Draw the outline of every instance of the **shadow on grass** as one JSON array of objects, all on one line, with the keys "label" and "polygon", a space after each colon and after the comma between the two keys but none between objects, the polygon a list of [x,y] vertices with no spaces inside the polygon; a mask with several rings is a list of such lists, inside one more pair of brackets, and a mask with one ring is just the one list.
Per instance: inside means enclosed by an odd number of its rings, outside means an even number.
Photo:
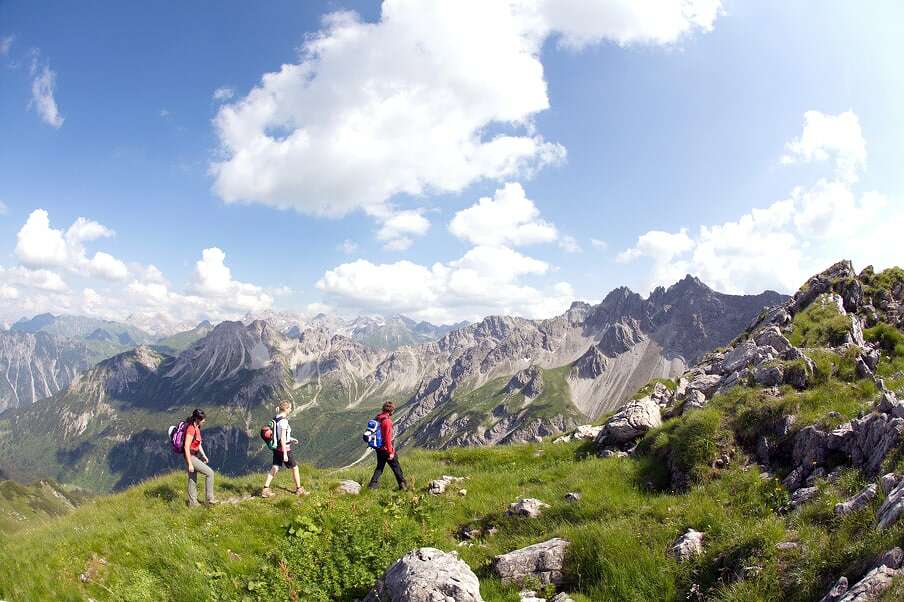
[{"label": "shadow on grass", "polygon": [[150,498],[157,498],[162,499],[167,502],[173,502],[180,496],[180,492],[175,489],[172,485],[163,484],[147,489],[144,493],[144,495]]}]

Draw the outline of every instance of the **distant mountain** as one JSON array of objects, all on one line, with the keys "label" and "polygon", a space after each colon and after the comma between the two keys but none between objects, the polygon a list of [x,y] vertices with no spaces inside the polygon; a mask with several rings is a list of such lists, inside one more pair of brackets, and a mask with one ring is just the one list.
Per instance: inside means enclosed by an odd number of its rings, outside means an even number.
[{"label": "distant mountain", "polygon": [[438,326],[424,321],[418,322],[401,315],[394,315],[389,317],[377,316],[362,316],[352,319],[345,319],[338,316],[320,313],[308,320],[294,313],[269,311],[263,313],[246,315],[242,322],[248,324],[256,320],[263,320],[282,333],[297,338],[307,329],[319,329],[344,336],[375,349],[392,351],[404,346],[410,346],[437,340],[449,332],[466,326],[468,322]]},{"label": "distant mountain", "polygon": [[[326,466],[353,461],[363,453],[358,431],[384,400],[398,403],[399,440],[405,444],[436,448],[516,442],[561,432],[616,407],[652,378],[677,376],[705,353],[734,339],[764,308],[788,299],[772,291],[749,297],[717,293],[690,276],[667,289],[657,289],[646,299],[623,287],[612,292],[597,306],[576,302],[564,315],[542,321],[499,315],[447,332],[440,339],[390,350],[375,345],[402,343],[402,332],[438,333],[430,327],[401,318],[361,321],[346,336],[325,318],[298,325],[299,333],[283,334],[284,321],[221,322],[179,353],[142,346],[104,361],[74,380],[68,389],[26,409],[0,416],[0,461],[13,475],[45,476],[96,488],[119,488],[177,464],[164,442],[166,428],[198,405],[208,410],[210,451],[219,458],[219,469],[236,474],[265,461],[266,454],[255,429],[269,417],[276,399],[291,398],[296,402],[296,419],[303,443],[299,453],[308,460]],[[26,432],[44,442],[39,448],[11,444]]]},{"label": "distant mountain", "polygon": [[158,339],[154,347],[163,353],[176,354],[186,349],[208,334],[213,329],[213,325],[209,321],[205,320],[196,326],[188,330],[175,333],[169,336]]},{"label": "distant mountain", "polygon": [[78,374],[90,367],[94,354],[85,343],[64,340],[40,331],[35,334],[26,332],[0,331],[0,410],[28,406],[36,401],[64,390]]},{"label": "distant mountain", "polygon": [[92,337],[95,341],[101,336],[107,337],[110,341],[125,345],[147,344],[153,342],[154,337],[146,332],[128,324],[83,316],[64,315],[56,316],[46,313],[35,316],[30,319],[23,318],[12,325],[10,330],[14,332],[23,332],[32,333],[43,332],[62,338],[79,339]]}]

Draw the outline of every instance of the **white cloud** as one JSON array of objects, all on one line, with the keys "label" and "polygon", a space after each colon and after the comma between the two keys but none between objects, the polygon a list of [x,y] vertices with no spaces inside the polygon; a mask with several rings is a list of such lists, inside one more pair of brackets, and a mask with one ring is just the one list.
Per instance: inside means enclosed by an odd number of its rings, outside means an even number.
[{"label": "white cloud", "polygon": [[165,118],[169,117],[171,114],[169,110],[165,108],[164,108],[159,111],[159,113],[160,117]]},{"label": "white cloud", "polygon": [[13,300],[18,299],[20,295],[18,289],[5,284],[0,284],[0,300]]},{"label": "white cloud", "polygon": [[347,255],[352,255],[358,251],[359,246],[356,242],[349,239],[345,239],[339,247],[342,252]]},{"label": "white cloud", "polygon": [[0,215],[7,215],[8,213],[8,206],[2,201],[0,201]]},{"label": "white cloud", "polygon": [[551,268],[548,264],[504,247],[478,246],[470,250],[458,260],[425,266],[408,261],[377,265],[362,259],[340,265],[326,272],[316,285],[337,305],[364,311],[405,313],[419,319],[448,322],[464,319],[478,319],[490,313],[518,314],[530,317],[547,317],[565,311],[575,296],[568,283],[558,283],[544,291],[522,283],[521,277],[546,274]]},{"label": "white cloud", "polygon": [[495,191],[493,198],[485,197],[479,199],[477,203],[456,213],[449,226],[449,230],[456,236],[477,245],[512,245],[516,246],[555,241],[558,237],[558,233],[554,225],[541,219],[539,210],[527,196],[520,183],[507,183],[503,187]]},{"label": "white cloud", "polygon": [[838,171],[839,177],[849,182],[856,182],[860,171],[866,166],[866,144],[857,115],[850,111],[835,115],[829,115],[816,111],[807,111],[804,115],[804,128],[801,136],[792,140],[786,145],[787,153],[781,159],[782,163],[788,164],[801,162],[824,161],[833,157]]},{"label": "white cloud", "polygon": [[659,262],[670,262],[674,257],[691,249],[694,244],[688,235],[686,228],[682,228],[678,233],[670,233],[662,231],[650,231],[640,236],[636,242],[635,246],[618,254],[616,261],[620,263],[626,263],[641,257],[649,257]]},{"label": "white cloud", "polygon": [[193,292],[202,297],[216,300],[223,304],[227,309],[250,311],[254,312],[269,309],[272,305],[272,296],[256,285],[233,280],[230,268],[225,265],[226,254],[217,247],[202,250],[202,258],[196,262],[192,287]]},{"label": "white cloud", "polygon": [[15,38],[12,34],[8,36],[0,37],[0,56],[4,56],[8,54],[13,42]]},{"label": "white cloud", "polygon": [[8,284],[45,291],[54,292],[62,292],[67,290],[68,288],[60,275],[52,271],[44,269],[32,270],[22,266],[17,266],[10,268],[4,268],[0,265],[0,281]]},{"label": "white cloud", "polygon": [[410,247],[413,242],[413,237],[423,236],[430,228],[430,221],[425,218],[420,210],[407,210],[391,213],[382,218],[382,224],[377,234],[378,240],[383,241],[386,250],[403,251]]},{"label": "white cloud", "polygon": [[561,43],[565,46],[576,49],[605,40],[610,40],[622,45],[634,43],[667,44],[675,42],[682,36],[694,30],[711,31],[714,23],[721,11],[721,0],[544,0],[539,3],[541,13],[548,29],[561,32]]},{"label": "white cloud", "polygon": [[[787,198],[760,209],[754,209],[737,220],[700,228],[693,239],[683,230],[676,234],[649,232],[639,238],[637,245],[618,255],[624,262],[648,256],[653,261],[647,285],[669,284],[686,273],[693,273],[718,290],[733,293],[755,293],[767,288],[788,292],[795,290],[811,275],[844,258],[852,259],[859,265],[874,264],[879,268],[904,263],[904,255],[898,246],[877,241],[896,240],[899,224],[904,223],[904,206],[892,203],[881,193],[874,191],[860,192],[854,189],[859,169],[865,166],[865,144],[837,142],[862,140],[856,116],[845,114],[816,119],[807,117],[803,135],[788,145],[804,160],[819,159],[820,147],[836,154],[835,180],[821,179],[810,187],[797,186]],[[817,137],[810,128],[818,122],[855,124],[856,128],[842,136],[832,135]]]},{"label": "white cloud", "polygon": [[536,133],[533,118],[550,106],[540,56],[544,41],[557,30],[565,43],[576,47],[601,40],[629,43],[670,43],[692,29],[709,30],[720,8],[718,0],[626,0],[506,2],[386,0],[378,23],[365,23],[352,11],[327,14],[322,31],[307,37],[298,61],[263,76],[259,85],[246,96],[220,109],[214,121],[221,148],[211,167],[215,191],[225,202],[256,202],[318,215],[340,216],[352,211],[383,206],[393,195],[459,191],[476,181],[525,175],[564,158],[566,149]]},{"label": "white cloud", "polygon": [[576,238],[570,235],[563,235],[559,241],[559,247],[568,253],[578,253],[582,252],[582,249]]},{"label": "white cloud", "polygon": [[107,253],[98,251],[90,259],[85,252],[84,243],[115,235],[112,230],[96,222],[80,217],[64,232],[50,227],[48,212],[40,208],[31,213],[17,235],[16,255],[24,266],[32,269],[49,268],[62,268],[81,275],[94,276],[110,280],[122,280],[128,277],[129,271],[123,262]]},{"label": "white cloud", "polygon": [[216,101],[222,102],[227,101],[233,98],[235,94],[235,90],[229,87],[224,86],[216,89],[213,94],[212,98]]},{"label": "white cloud", "polygon": [[32,98],[31,103],[36,109],[39,115],[44,122],[56,128],[63,126],[64,119],[60,113],[54,95],[54,87],[57,74],[46,65],[38,67],[36,56],[31,66],[32,84]]},{"label": "white cloud", "polygon": [[604,250],[608,249],[608,242],[604,240],[593,238],[591,238],[591,245],[595,248],[599,249]]}]

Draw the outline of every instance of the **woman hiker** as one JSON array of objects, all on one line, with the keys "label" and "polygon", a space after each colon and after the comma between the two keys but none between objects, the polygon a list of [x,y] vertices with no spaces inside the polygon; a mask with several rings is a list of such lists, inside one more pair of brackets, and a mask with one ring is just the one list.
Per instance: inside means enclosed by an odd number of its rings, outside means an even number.
[{"label": "woman hiker", "polygon": [[207,504],[212,505],[217,503],[214,497],[214,472],[208,465],[209,460],[202,446],[202,440],[201,427],[206,419],[204,411],[200,409],[195,409],[192,414],[186,421],[188,425],[185,432],[184,447],[184,454],[186,462],[188,475],[188,505],[194,507],[199,505],[197,495],[197,472],[202,473],[205,477],[205,498]]},{"label": "woman hiker", "polygon": [[301,485],[299,469],[292,452],[291,445],[299,441],[291,436],[291,427],[287,418],[292,408],[290,401],[285,400],[280,402],[275,419],[274,435],[277,440],[277,447],[273,450],[272,463],[271,469],[267,475],[261,495],[266,498],[274,496],[270,489],[270,484],[282,465],[292,469],[296,496],[308,495]]}]

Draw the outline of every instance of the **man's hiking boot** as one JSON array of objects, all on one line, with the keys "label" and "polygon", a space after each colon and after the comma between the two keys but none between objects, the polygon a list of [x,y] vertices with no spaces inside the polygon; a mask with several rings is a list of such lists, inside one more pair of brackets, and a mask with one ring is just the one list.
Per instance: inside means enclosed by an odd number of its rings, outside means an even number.
[{"label": "man's hiking boot", "polygon": [[265,498],[269,498],[274,496],[274,495],[269,487],[264,487],[261,493],[261,497]]},{"label": "man's hiking boot", "polygon": [[302,487],[298,487],[295,491],[296,496],[303,497],[301,496],[306,496],[310,495],[309,492]]},{"label": "man's hiking boot", "polygon": [[212,506],[220,504],[220,501],[215,499],[210,499],[212,500],[207,500],[206,503],[208,506]]},{"label": "man's hiking boot", "polygon": [[408,490],[409,488],[407,481],[402,481],[398,486],[398,490],[401,491]]}]

